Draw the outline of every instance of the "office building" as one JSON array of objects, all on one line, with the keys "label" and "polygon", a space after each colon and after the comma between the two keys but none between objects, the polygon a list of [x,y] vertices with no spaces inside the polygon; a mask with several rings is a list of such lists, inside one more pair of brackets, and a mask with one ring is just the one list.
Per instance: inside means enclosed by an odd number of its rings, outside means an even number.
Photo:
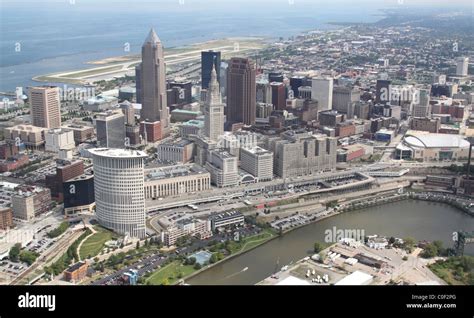
[{"label": "office building", "polygon": [[410,127],[412,130],[421,131],[426,131],[432,133],[438,133],[441,126],[440,118],[417,117],[416,117],[415,117],[411,119]]},{"label": "office building", "polygon": [[53,129],[46,132],[45,137],[45,151],[50,152],[59,153],[60,150],[71,150],[75,148],[74,134],[73,131],[66,128],[59,128],[57,129]]},{"label": "office building", "polygon": [[239,58],[235,57],[230,60],[227,75],[227,110],[227,120],[230,124],[237,123],[242,123],[246,125],[251,125],[255,124],[256,112],[256,69],[255,62],[248,58]]},{"label": "office building", "polygon": [[98,148],[89,150],[93,157],[94,173],[94,192],[96,204],[96,213],[99,224],[116,232],[123,235],[127,234],[133,237],[144,238],[146,235],[145,212],[144,179],[144,159],[148,157],[146,153],[140,151],[119,149]]},{"label": "office building", "polygon": [[0,230],[7,230],[13,227],[13,216],[12,209],[10,208],[0,208]]},{"label": "office building", "polygon": [[32,126],[34,125],[15,125],[17,126],[8,127],[4,129],[4,136],[6,141],[17,145],[19,141],[19,143],[24,144],[26,148],[36,149],[40,148],[44,145],[45,141],[45,134],[48,129],[47,128]]},{"label": "office building", "polygon": [[204,129],[204,121],[200,120],[190,120],[185,122],[179,126],[180,135],[182,138],[186,138],[192,135],[200,135],[201,133]]},{"label": "office building", "polygon": [[269,150],[273,152],[274,156],[274,173],[283,178],[302,176],[314,174],[323,171],[330,171],[336,169],[336,158],[337,142],[336,138],[328,137],[324,135],[314,135],[310,132],[301,131],[303,132],[288,131],[281,134],[280,138],[275,138],[269,145]]},{"label": "office building", "polygon": [[120,111],[115,112],[109,111],[106,113],[102,113],[98,114],[96,120],[97,142],[100,147],[117,148],[125,148],[125,118],[124,114]]},{"label": "office building", "polygon": [[95,205],[94,182],[94,178],[93,174],[82,174],[82,175],[72,178],[62,183],[63,190],[64,214],[65,218],[77,216],[80,213],[93,213]]},{"label": "office building", "polygon": [[376,98],[375,102],[378,104],[381,103],[385,104],[390,102],[390,87],[391,81],[389,80],[377,80],[376,85]]},{"label": "office building", "polygon": [[201,239],[206,239],[212,236],[211,226],[211,222],[208,220],[192,219],[188,218],[190,219],[179,220],[162,232],[161,238],[164,245],[169,246],[175,245],[178,239],[182,237],[188,236],[192,236]]},{"label": "office building", "polygon": [[127,141],[130,146],[140,145],[142,140],[141,141],[140,134],[140,125],[125,125],[125,130]]},{"label": "office building", "polygon": [[195,164],[191,164],[187,165],[176,165],[150,169],[145,172],[145,199],[155,199],[182,195],[182,194],[206,191],[211,188],[210,173],[199,165]]},{"label": "office building", "polygon": [[183,139],[175,142],[163,143],[158,145],[156,155],[157,155],[157,159],[163,162],[170,163],[186,163],[192,160],[194,147],[194,143],[186,139]]},{"label": "office building", "polygon": [[169,81],[167,85],[167,104],[170,108],[170,110],[174,109],[180,105],[192,103],[192,81],[182,80],[179,81],[175,80],[173,81]]},{"label": "office building", "polygon": [[54,174],[46,175],[45,181],[46,185],[51,191],[51,196],[59,201],[63,201],[63,183],[68,180],[84,174],[84,165],[82,160],[71,161],[69,160],[56,160],[56,173]]},{"label": "office building", "polygon": [[169,116],[167,104],[166,81],[166,68],[162,43],[152,28],[142,47],[142,63],[136,67],[137,91],[142,107],[141,111],[140,120],[149,123],[160,122],[160,127],[161,131],[160,138],[167,136],[169,132]]},{"label": "office building", "polygon": [[205,167],[210,172],[211,176],[211,182],[218,187],[230,187],[239,185],[238,165],[238,157],[232,155],[224,149],[220,149],[210,151],[209,157]]},{"label": "office building", "polygon": [[345,119],[345,115],[340,113],[339,112],[334,110],[329,110],[331,111],[324,111],[319,113],[319,122],[321,126],[325,126],[334,127],[339,124],[343,122]]},{"label": "office building", "polygon": [[271,102],[273,105],[275,110],[284,110],[286,107],[286,88],[284,84],[279,82],[271,82],[270,85],[272,94],[271,97],[272,97]]},{"label": "office building", "polygon": [[31,109],[31,117],[33,126],[42,127],[50,129],[55,128],[60,128],[61,124],[60,99],[58,87],[48,86],[39,86],[29,88],[29,98]]},{"label": "office building", "polygon": [[217,142],[224,132],[224,114],[225,104],[222,103],[222,101],[219,84],[217,80],[217,73],[215,67],[213,66],[211,77],[208,88],[207,97],[204,107],[204,135],[210,139]]},{"label": "office building", "polygon": [[467,76],[468,74],[469,58],[467,57],[458,57],[456,60],[456,75],[459,76]]},{"label": "office building", "polygon": [[299,98],[300,95],[299,88],[305,85],[306,83],[306,78],[302,76],[294,76],[290,78],[290,86],[291,90],[288,97],[291,98]]},{"label": "office building", "polygon": [[76,144],[79,144],[87,141],[92,139],[94,136],[94,129],[93,127],[88,125],[84,122],[84,124],[75,123],[64,125],[62,127],[73,131],[73,137]]},{"label": "office building", "polygon": [[359,88],[353,88],[342,86],[336,86],[333,90],[333,96],[332,109],[345,114],[347,119],[352,119],[354,116],[354,112],[355,104],[360,101],[360,96],[361,94]]},{"label": "office building", "polygon": [[213,68],[215,68],[217,76],[217,80],[220,87],[221,73],[221,52],[217,51],[202,51],[201,54],[201,89],[209,89],[209,84],[211,80],[212,72]]},{"label": "office building", "polygon": [[310,86],[300,86],[298,90],[299,95],[296,97],[303,99],[312,99],[312,87]]},{"label": "office building", "polygon": [[21,220],[30,221],[41,214],[49,211],[51,203],[51,191],[46,188],[26,186],[17,190],[16,194],[13,195],[11,199],[13,212],[13,217]]},{"label": "office building", "polygon": [[229,211],[211,215],[209,219],[211,222],[211,227],[212,231],[219,230],[225,228],[242,226],[245,224],[245,220],[244,216],[241,212],[237,211]]},{"label": "office building", "polygon": [[257,103],[271,103],[272,101],[272,89],[270,85],[267,80],[258,80],[256,84],[256,99]]},{"label": "office building", "polygon": [[269,181],[273,179],[273,153],[267,150],[257,146],[252,148],[242,148],[240,152],[240,157],[241,159],[240,164],[242,169],[254,176],[257,182],[265,181]]},{"label": "office building", "polygon": [[131,103],[127,100],[118,105],[122,111],[124,115],[125,124],[130,125],[134,125],[135,123],[135,110],[132,103]]},{"label": "office building", "polygon": [[364,120],[369,118],[370,108],[370,104],[365,102],[363,102],[359,101],[361,102],[356,102],[354,106],[354,117],[358,118],[359,119],[364,119]]},{"label": "office building", "polygon": [[333,99],[333,78],[312,78],[312,85],[311,98],[318,101],[319,111],[326,111],[332,109]]},{"label": "office building", "polygon": [[283,74],[279,72],[270,72],[268,75],[268,81],[271,82],[278,82],[282,83],[284,79]]}]

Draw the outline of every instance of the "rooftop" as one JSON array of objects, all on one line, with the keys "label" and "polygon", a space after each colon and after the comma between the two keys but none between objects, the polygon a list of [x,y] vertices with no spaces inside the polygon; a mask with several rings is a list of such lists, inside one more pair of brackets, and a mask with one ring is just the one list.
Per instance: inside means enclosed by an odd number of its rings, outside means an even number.
[{"label": "rooftop", "polygon": [[404,143],[410,146],[424,148],[469,148],[469,143],[462,135],[446,134],[442,134],[430,133],[415,131],[408,131],[404,138]]},{"label": "rooftop", "polygon": [[152,169],[145,171],[145,180],[157,180],[171,178],[181,176],[186,176],[198,174],[204,174],[209,172],[198,165],[194,164],[188,165],[176,165],[157,168]]},{"label": "rooftop", "polygon": [[101,148],[98,148],[94,149],[90,149],[89,152],[95,156],[106,157],[128,158],[145,158],[149,156],[144,152],[142,151],[133,150],[121,149]]}]

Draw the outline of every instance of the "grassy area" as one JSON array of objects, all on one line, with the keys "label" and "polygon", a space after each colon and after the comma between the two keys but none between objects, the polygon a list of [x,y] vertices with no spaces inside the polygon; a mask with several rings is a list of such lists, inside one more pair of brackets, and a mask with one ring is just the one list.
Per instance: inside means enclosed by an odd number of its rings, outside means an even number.
[{"label": "grassy area", "polygon": [[151,285],[169,285],[174,283],[180,279],[184,277],[189,275],[197,270],[191,265],[183,265],[181,261],[177,260],[172,262],[164,267],[161,268],[153,273],[150,277],[146,279],[146,284]]},{"label": "grassy area", "polygon": [[104,246],[105,242],[112,240],[113,234],[112,232],[108,230],[98,226],[94,227],[97,232],[88,238],[84,242],[81,246],[79,253],[81,259],[84,259],[96,256],[100,253]]},{"label": "grassy area", "polygon": [[446,282],[450,285],[474,285],[474,257],[468,256],[463,256],[461,257],[450,257],[444,261],[438,261],[435,263],[428,266],[435,274]]},{"label": "grassy area", "polygon": [[260,233],[256,235],[244,238],[240,242],[230,241],[228,244],[229,249],[232,255],[239,252],[243,252],[253,248],[258,245],[272,238],[275,234],[271,231],[267,229],[265,229]]}]

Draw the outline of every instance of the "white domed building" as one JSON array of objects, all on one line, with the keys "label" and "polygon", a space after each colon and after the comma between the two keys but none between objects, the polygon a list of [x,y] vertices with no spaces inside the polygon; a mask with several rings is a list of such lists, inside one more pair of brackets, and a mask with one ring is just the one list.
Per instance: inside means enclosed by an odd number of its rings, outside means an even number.
[{"label": "white domed building", "polygon": [[424,131],[408,131],[401,142],[396,148],[396,159],[409,159],[421,161],[447,161],[468,160],[470,143],[462,135],[429,133]]}]

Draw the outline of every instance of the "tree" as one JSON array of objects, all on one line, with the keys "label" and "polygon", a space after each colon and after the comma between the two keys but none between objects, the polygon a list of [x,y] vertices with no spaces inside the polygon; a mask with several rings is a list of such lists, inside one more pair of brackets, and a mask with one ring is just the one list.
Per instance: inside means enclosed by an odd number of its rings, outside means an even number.
[{"label": "tree", "polygon": [[9,254],[9,259],[13,262],[17,262],[20,254],[21,244],[19,243],[17,243],[10,249]]},{"label": "tree", "polygon": [[321,251],[325,248],[324,244],[320,242],[315,242],[314,245],[314,251],[315,253],[319,253]]},{"label": "tree", "polygon": [[185,262],[186,265],[194,265],[196,262],[196,258],[194,257],[190,257],[186,259]]},{"label": "tree", "polygon": [[437,251],[437,255],[444,255],[446,254],[446,250],[443,246],[443,242],[438,240],[434,240],[436,241],[433,241],[433,245],[436,247]]},{"label": "tree", "polygon": [[434,257],[438,255],[438,250],[436,246],[432,243],[425,245],[424,251],[421,254],[422,257],[426,258],[430,258]]},{"label": "tree", "polygon": [[38,256],[38,254],[30,251],[26,251],[26,250],[20,252],[19,259],[23,262],[27,263],[29,266],[34,263],[36,259]]},{"label": "tree", "polygon": [[404,241],[403,247],[410,253],[411,253],[415,245],[415,239],[410,237],[405,237],[403,241]]},{"label": "tree", "polygon": [[201,269],[201,264],[199,263],[195,263],[194,268],[194,269],[198,270]]},{"label": "tree", "polygon": [[136,244],[136,249],[139,249],[140,247],[140,243],[138,240]]},{"label": "tree", "polygon": [[209,260],[210,263],[212,264],[218,261],[217,257],[217,253],[213,253]]}]

